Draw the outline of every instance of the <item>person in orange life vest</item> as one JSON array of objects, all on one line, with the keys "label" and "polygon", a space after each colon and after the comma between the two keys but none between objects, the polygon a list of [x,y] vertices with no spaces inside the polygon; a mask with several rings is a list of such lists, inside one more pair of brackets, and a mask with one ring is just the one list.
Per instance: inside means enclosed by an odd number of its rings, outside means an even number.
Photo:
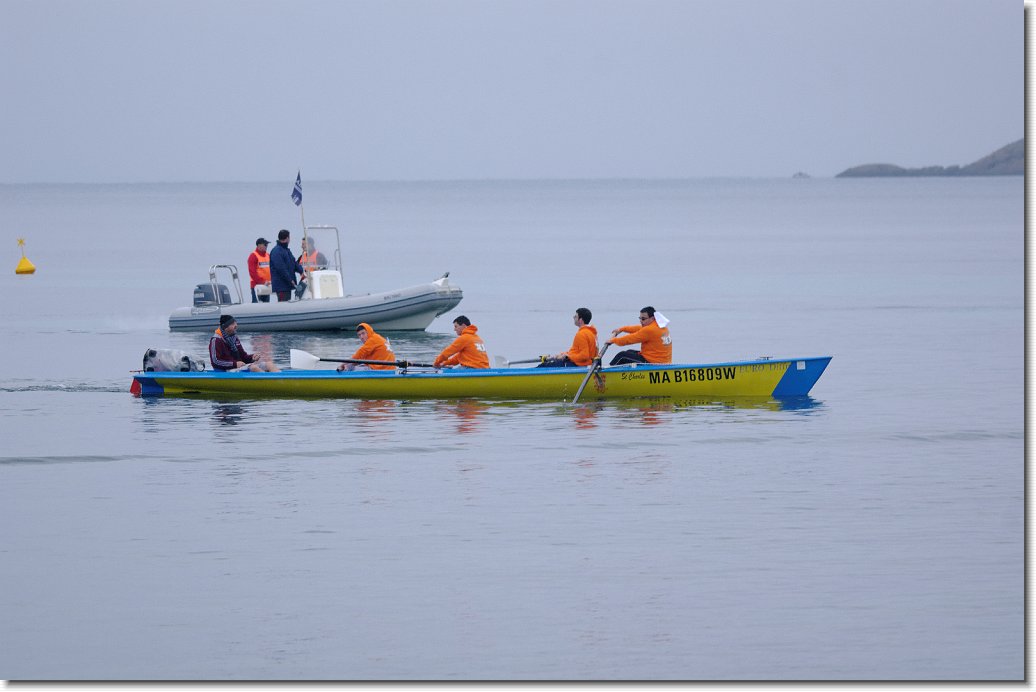
[{"label": "person in orange life vest", "polygon": [[555,355],[542,361],[537,367],[580,367],[590,365],[598,353],[596,328],[590,325],[592,314],[589,309],[582,307],[576,310],[573,321],[577,329],[571,348],[567,351]]},{"label": "person in orange life vest", "polygon": [[[649,305],[640,311],[639,325],[623,326],[612,331],[613,337],[606,342],[620,346],[641,343],[641,350],[626,350],[620,352],[611,360],[610,365],[618,365],[626,363],[646,363],[667,364],[672,362],[672,346],[668,326],[669,320]],[[617,336],[625,332],[627,336]]]},{"label": "person in orange life vest", "polygon": [[316,249],[315,240],[311,237],[303,238],[301,245],[303,251],[298,258],[298,262],[308,271],[312,271],[320,269],[326,269],[328,265],[326,256],[321,252]]},{"label": "person in orange life vest", "polygon": [[263,295],[257,295],[255,289],[259,285],[263,285],[269,288],[271,283],[270,264],[270,257],[267,251],[268,241],[261,237],[256,240],[256,249],[249,255],[247,264],[250,278],[250,282],[252,302],[269,302],[271,293],[267,292]]},{"label": "person in orange life vest", "polygon": [[453,326],[457,338],[437,356],[433,364],[437,367],[452,367],[481,369],[490,368],[489,361],[484,342],[477,334],[477,329],[466,316],[461,315],[454,319]]},{"label": "person in orange life vest", "polygon": [[237,326],[236,319],[229,315],[221,315],[219,325],[210,339],[209,348],[210,362],[215,371],[235,371],[246,370],[256,372],[264,371],[271,372],[277,372],[281,371],[270,360],[257,353],[248,355],[236,334]]},{"label": "person in orange life vest", "polygon": [[[364,360],[396,361],[396,357],[387,339],[376,333],[368,323],[360,323],[357,327],[356,332],[361,345],[351,357],[351,359]],[[395,364],[382,365],[368,364],[342,363],[336,368],[339,372],[349,370],[392,370],[396,368]]]}]

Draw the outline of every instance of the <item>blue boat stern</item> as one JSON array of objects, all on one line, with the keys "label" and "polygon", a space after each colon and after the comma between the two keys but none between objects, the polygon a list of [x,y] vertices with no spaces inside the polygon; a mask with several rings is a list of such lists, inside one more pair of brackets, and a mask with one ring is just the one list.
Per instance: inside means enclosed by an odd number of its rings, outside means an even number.
[{"label": "blue boat stern", "polygon": [[157,383],[153,377],[145,375],[134,375],[134,380],[130,390],[135,396],[164,396],[164,389],[161,385]]},{"label": "blue boat stern", "polygon": [[790,361],[789,367],[773,391],[772,396],[779,397],[806,396],[823,373],[831,360],[831,357],[816,357]]}]

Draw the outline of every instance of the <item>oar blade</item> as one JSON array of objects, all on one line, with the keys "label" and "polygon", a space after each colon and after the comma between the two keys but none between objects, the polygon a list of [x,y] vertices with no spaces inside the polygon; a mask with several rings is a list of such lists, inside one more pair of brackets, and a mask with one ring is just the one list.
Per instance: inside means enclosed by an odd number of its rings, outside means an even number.
[{"label": "oar blade", "polygon": [[301,349],[290,349],[290,367],[293,369],[308,370],[317,369],[320,359],[312,354],[302,350]]}]

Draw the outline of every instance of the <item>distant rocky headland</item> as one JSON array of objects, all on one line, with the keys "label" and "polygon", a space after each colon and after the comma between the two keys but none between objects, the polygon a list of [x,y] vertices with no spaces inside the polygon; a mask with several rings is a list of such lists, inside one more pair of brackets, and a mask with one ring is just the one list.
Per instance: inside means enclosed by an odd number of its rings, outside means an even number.
[{"label": "distant rocky headland", "polygon": [[930,166],[922,168],[905,168],[891,164],[866,164],[850,168],[840,173],[835,177],[898,177],[947,176],[984,176],[1025,175],[1025,147],[1023,138],[1004,147],[970,164],[963,166]]}]

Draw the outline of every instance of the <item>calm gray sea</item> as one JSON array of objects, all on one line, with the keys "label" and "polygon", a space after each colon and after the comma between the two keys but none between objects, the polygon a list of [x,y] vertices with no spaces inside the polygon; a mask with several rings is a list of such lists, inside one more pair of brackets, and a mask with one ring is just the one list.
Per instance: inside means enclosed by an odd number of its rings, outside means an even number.
[{"label": "calm gray sea", "polygon": [[[137,399],[128,394],[131,373],[149,346],[205,353],[208,335],[169,333],[166,320],[217,262],[243,266],[256,238],[301,226],[288,177],[278,184],[0,185],[2,352],[0,366],[0,679],[696,680],[1021,680],[1024,676],[1024,195],[1023,178],[331,183],[304,181],[306,222],[342,228],[348,292],[380,291],[449,276],[466,291],[462,304],[421,334],[391,334],[400,356],[427,359],[451,341],[451,318],[468,314],[494,354],[517,360],[569,347],[574,308],[588,306],[601,333],[630,322],[648,304],[670,317],[676,361],[831,355],[834,359],[806,402],[686,405],[273,400]],[[290,347],[334,358],[353,353],[353,334],[245,334],[286,366]],[[16,277],[19,236],[38,272]]]}]

